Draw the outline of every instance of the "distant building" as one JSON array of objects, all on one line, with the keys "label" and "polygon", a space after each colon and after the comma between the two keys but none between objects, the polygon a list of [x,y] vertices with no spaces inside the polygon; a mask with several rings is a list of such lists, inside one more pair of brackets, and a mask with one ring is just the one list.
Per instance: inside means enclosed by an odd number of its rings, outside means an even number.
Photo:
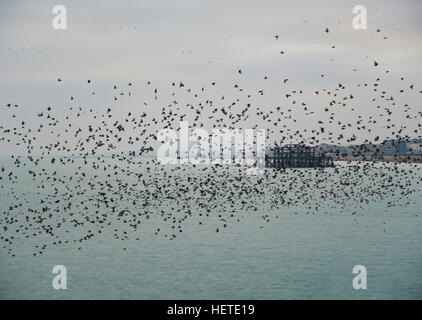
[{"label": "distant building", "polygon": [[407,151],[408,153],[420,155],[422,154],[422,143],[412,142],[408,142],[406,143]]},{"label": "distant building", "polygon": [[413,155],[422,154],[422,144],[416,142],[403,140],[386,140],[378,146],[378,153],[382,155]]},{"label": "distant building", "polygon": [[406,141],[398,141],[396,142],[397,148],[397,153],[399,154],[403,154],[408,152],[408,147]]},{"label": "distant building", "polygon": [[386,140],[380,144],[376,146],[376,151],[374,152],[380,155],[390,155],[403,154],[407,152],[406,142],[405,141],[391,140]]},{"label": "distant building", "polygon": [[281,147],[277,146],[268,150],[265,157],[265,166],[268,168],[295,168],[318,167],[333,167],[334,165],[333,156],[326,153],[322,150],[315,147],[293,144],[289,144]]}]

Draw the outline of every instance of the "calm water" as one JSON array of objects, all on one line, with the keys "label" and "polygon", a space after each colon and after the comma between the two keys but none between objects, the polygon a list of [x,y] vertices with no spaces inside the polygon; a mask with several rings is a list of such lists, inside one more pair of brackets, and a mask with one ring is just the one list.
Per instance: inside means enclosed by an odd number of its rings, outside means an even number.
[{"label": "calm water", "polygon": [[[416,192],[409,196],[409,204],[401,207],[388,207],[388,199],[346,209],[334,205],[317,212],[310,212],[301,206],[272,209],[265,205],[257,211],[245,215],[241,222],[231,223],[217,234],[216,227],[222,225],[215,219],[209,218],[200,226],[196,215],[184,222],[182,233],[174,240],[154,235],[159,220],[153,216],[134,236],[131,230],[129,240],[116,240],[110,231],[79,245],[71,243],[58,246],[49,246],[42,255],[33,256],[34,240],[30,238],[18,241],[13,250],[14,258],[0,247],[0,298],[7,299],[252,299],[422,299],[422,225],[421,220],[422,192]],[[53,276],[52,267],[59,264],[66,265],[68,274],[68,290],[54,290],[51,283]],[[366,266],[368,274],[368,290],[354,290],[352,286],[352,268],[357,264]],[[12,186],[29,202],[33,201],[34,186],[29,181]],[[3,179],[3,188],[0,202],[4,208],[13,201],[7,193],[9,186]],[[267,223],[262,223],[262,216],[269,213],[276,218]],[[420,170],[415,173],[414,183],[420,181]],[[363,178],[362,184],[373,184],[377,182]],[[44,243],[42,238],[37,238],[38,243]],[[402,170],[410,170],[404,164]],[[218,210],[210,215],[218,215]],[[331,171],[334,180],[336,173]]]}]

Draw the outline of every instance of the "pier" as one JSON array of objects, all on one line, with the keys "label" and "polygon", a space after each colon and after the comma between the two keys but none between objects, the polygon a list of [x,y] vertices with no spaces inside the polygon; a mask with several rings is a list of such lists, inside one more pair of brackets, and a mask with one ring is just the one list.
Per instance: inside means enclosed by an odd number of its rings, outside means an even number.
[{"label": "pier", "polygon": [[302,168],[325,167],[334,167],[334,160],[333,156],[327,154],[322,150],[316,147],[307,146],[295,144],[290,144],[282,146],[276,146],[268,150],[267,150],[265,158],[265,167],[270,168],[276,168],[280,169],[285,168]]}]

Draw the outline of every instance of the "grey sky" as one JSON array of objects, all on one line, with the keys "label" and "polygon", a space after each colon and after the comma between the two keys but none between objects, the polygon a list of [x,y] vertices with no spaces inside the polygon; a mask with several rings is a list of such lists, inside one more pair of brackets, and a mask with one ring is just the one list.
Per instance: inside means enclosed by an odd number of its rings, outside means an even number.
[{"label": "grey sky", "polygon": [[[171,102],[171,83],[182,81],[195,91],[206,85],[206,97],[218,102],[224,94],[226,104],[237,98],[244,99],[245,93],[240,94],[232,87],[236,83],[254,96],[248,101],[262,109],[279,105],[288,107],[285,92],[301,89],[305,92],[299,101],[304,101],[316,112],[312,119],[297,115],[298,123],[288,125],[293,129],[309,128],[316,119],[327,117],[317,111],[330,100],[314,96],[313,92],[325,88],[334,89],[339,82],[347,87],[347,92],[355,95],[354,112],[336,110],[336,117],[343,120],[376,114],[375,105],[380,104],[379,100],[373,103],[371,89],[356,88],[358,83],[373,83],[377,76],[381,78],[382,88],[397,99],[397,105],[409,104],[414,112],[422,110],[418,93],[422,88],[421,77],[422,42],[421,33],[422,1],[170,1],[0,1],[0,126],[24,119],[30,123],[36,113],[51,105],[57,114],[72,106],[91,106],[103,111],[106,106],[113,106],[122,110],[122,117],[132,108],[141,108],[144,101],[149,102],[146,112],[159,114],[160,109]],[[368,12],[368,30],[352,29],[352,7],[357,4],[366,5]],[[51,10],[56,3],[67,7],[68,30],[54,30],[51,24],[53,17]],[[114,84],[127,89],[127,82],[133,83],[132,96],[120,99],[117,105],[112,102]],[[416,128],[417,120],[411,121],[399,112],[393,121],[412,129]],[[3,109],[7,103],[19,104],[15,119],[5,118],[11,112]],[[177,96],[181,104],[192,103],[190,96],[181,93]],[[0,153],[5,154],[18,150],[6,145]],[[373,133],[388,136],[388,131],[379,127]],[[153,101],[153,88],[159,89],[159,100]],[[414,84],[417,90],[408,93],[408,84]],[[86,79],[92,79],[92,86],[87,88]],[[402,87],[407,90],[404,95],[397,94]],[[378,68],[373,67],[373,60],[380,62]],[[263,97],[257,94],[257,90],[265,90]],[[281,85],[284,78],[290,79],[286,85]],[[216,81],[218,86],[210,87],[210,83]],[[74,96],[75,100],[70,104],[69,96]],[[257,122],[251,118],[250,127]],[[330,33],[323,32],[328,26]],[[58,84],[57,78],[64,80]],[[148,80],[152,85],[146,86]]]}]

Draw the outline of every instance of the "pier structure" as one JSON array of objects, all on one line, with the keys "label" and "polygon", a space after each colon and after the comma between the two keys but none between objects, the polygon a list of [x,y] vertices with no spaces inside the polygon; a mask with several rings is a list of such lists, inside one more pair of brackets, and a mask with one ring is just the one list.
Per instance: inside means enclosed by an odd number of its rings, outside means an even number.
[{"label": "pier structure", "polygon": [[285,168],[291,168],[334,167],[334,160],[333,156],[327,154],[322,150],[316,147],[294,144],[290,144],[282,146],[276,146],[268,150],[267,150],[265,158],[265,167],[270,168],[276,168],[280,169]]}]

